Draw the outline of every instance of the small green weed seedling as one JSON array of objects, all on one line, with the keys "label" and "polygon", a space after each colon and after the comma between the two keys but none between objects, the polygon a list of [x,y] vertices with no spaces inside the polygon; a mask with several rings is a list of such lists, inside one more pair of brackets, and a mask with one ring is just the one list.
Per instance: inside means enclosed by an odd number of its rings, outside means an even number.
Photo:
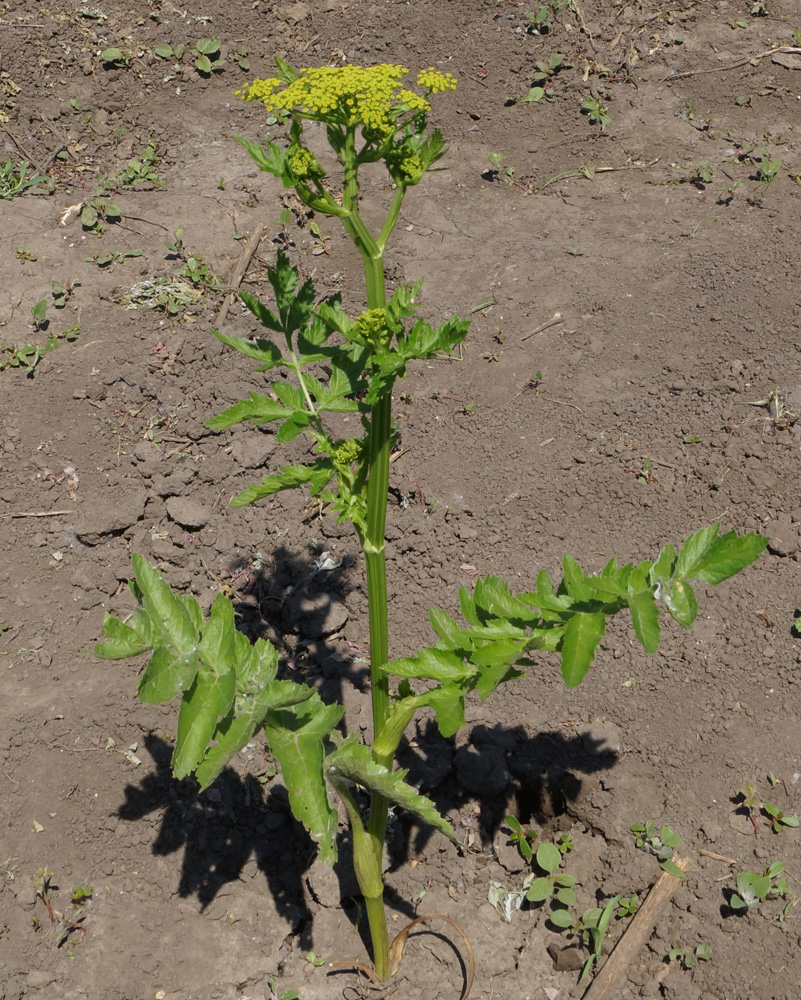
[{"label": "small green weed seedling", "polygon": [[[501,172],[501,165],[504,158],[502,153],[487,153],[487,158],[490,164],[489,170],[485,172],[485,176],[488,175],[492,178],[499,176]],[[509,187],[514,183],[514,178],[516,171],[516,167],[510,166],[503,169],[503,175]]]},{"label": "small green weed seedling", "polygon": [[8,160],[4,165],[0,165],[0,199],[9,200],[22,193],[26,190],[41,183],[48,183],[48,178],[41,175],[27,177],[28,161],[17,162]]},{"label": "small green weed seedling", "polygon": [[632,893],[628,895],[619,897],[618,908],[616,916],[620,918],[624,918],[632,916],[638,911],[639,907],[638,897],[636,893]]},{"label": "small green weed seedling", "polygon": [[149,184],[156,188],[162,189],[166,186],[157,175],[155,168],[160,161],[157,152],[157,146],[155,140],[150,140],[139,158],[130,159],[126,168],[119,174],[106,180],[108,185],[121,189],[136,189],[144,184]]},{"label": "small green weed seedling", "polygon": [[521,855],[525,860],[530,861],[533,856],[533,847],[538,835],[537,831],[532,830],[529,826],[524,827],[515,816],[509,815],[505,819],[506,824],[510,829],[509,840],[512,844],[516,845]]},{"label": "small green weed seedling", "polygon": [[65,284],[55,281],[51,281],[51,289],[54,308],[59,309],[64,309],[72,296],[74,290],[80,283],[71,279]]},{"label": "small green weed seedling", "polygon": [[[394,764],[401,738],[419,711],[429,707],[441,734],[448,739],[466,725],[466,699],[474,692],[483,700],[534,664],[537,649],[558,653],[563,681],[571,688],[581,683],[601,646],[608,618],[627,610],[637,639],[649,653],[660,646],[659,600],[678,623],[690,627],[699,611],[691,579],[714,586],[756,561],[768,540],[755,534],[721,533],[718,524],[695,531],[678,550],[668,543],[654,560],[621,566],[612,558],[597,575],[587,575],[570,555],[563,556],[561,581],[542,571],[532,575],[531,589],[517,594],[499,576],[482,577],[460,591],[460,621],[437,607],[428,612],[436,641],[412,655],[390,659],[385,539],[391,450],[397,439],[392,399],[410,364],[456,356],[470,325],[455,315],[436,327],[418,316],[421,281],[387,291],[384,256],[406,196],[447,153],[442,135],[426,125],[432,96],[455,89],[453,77],[428,68],[417,75],[417,92],[401,83],[409,71],[398,65],[305,68],[297,71],[278,58],[275,78],[254,81],[240,94],[289,124],[282,142],[239,140],[259,168],[277,178],[316,214],[338,219],[358,252],[364,268],[364,310],[353,316],[344,311],[339,293],[322,298],[281,249],[266,274],[272,292],[269,304],[244,291],[239,297],[265,330],[255,339],[214,332],[220,341],[254,360],[268,379],[265,391],[254,391],[205,424],[219,433],[243,423],[278,423],[275,440],[282,445],[304,436],[311,446],[307,460],[277,468],[233,498],[233,507],[255,505],[281,491],[305,487],[341,521],[351,523],[362,550],[367,586],[372,730],[364,743],[357,728],[345,736],[340,728],[346,706],[324,700],[316,686],[281,676],[277,647],[259,637],[253,644],[237,627],[232,599],[220,591],[206,617],[193,596],[175,593],[153,565],[134,553],[131,591],[139,608],[125,622],[107,613],[97,654],[112,660],[150,654],[138,687],[139,699],[152,705],[181,699],[171,768],[178,779],[193,775],[205,790],[246,745],[263,731],[286,788],[291,809],[319,847],[320,860],[332,865],[338,858],[339,802],[350,824],[354,869],[366,911],[374,971],[357,962],[337,962],[384,982],[397,972],[411,930],[433,916],[417,917],[389,941],[382,862],[390,806],[413,813],[462,848],[453,828]],[[540,874],[527,889],[564,905],[576,901],[572,886],[559,871],[563,852],[551,843],[535,852]],[[374,229],[362,215],[360,169],[377,164],[385,166],[391,192]],[[323,125],[313,141],[327,141],[340,164],[331,180],[303,131],[309,121]],[[467,944],[465,1000],[473,983],[474,957],[462,929],[445,917]],[[370,793],[369,819],[360,809],[358,788]]]},{"label": "small green weed seedling", "polygon": [[248,71],[250,67],[247,48],[240,47],[235,50],[228,53],[227,57],[228,61],[236,64],[244,71]]},{"label": "small green weed seedling", "polygon": [[702,160],[694,167],[689,181],[695,186],[703,189],[705,185],[711,183],[714,176],[714,170],[709,160]]},{"label": "small green weed seedling", "polygon": [[573,907],[578,899],[573,887],[577,881],[574,877],[559,871],[564,859],[563,853],[552,843],[544,843],[536,850],[535,863],[544,874],[537,876],[533,874],[527,878],[524,884],[526,901],[538,903],[551,899],[565,907]]},{"label": "small green weed seedling", "polygon": [[105,68],[129,68],[133,59],[133,55],[131,51],[117,47],[109,47],[101,51],[100,56],[102,62]]},{"label": "small green weed seedling", "polygon": [[213,71],[222,72],[225,67],[220,61],[221,38],[200,38],[191,53],[195,58],[195,66],[200,76],[209,76]]},{"label": "small green weed seedling", "polygon": [[28,377],[32,378],[35,369],[45,352],[40,346],[29,343],[24,345],[12,344],[3,344],[0,348],[0,371],[4,371],[10,368],[24,368]]},{"label": "small green weed seedling", "polygon": [[34,330],[39,331],[44,330],[47,325],[46,312],[47,314],[47,299],[42,299],[35,304],[31,310],[33,322],[32,326]]},{"label": "small green weed seedling", "polygon": [[[760,813],[766,815],[773,832],[779,834],[785,827],[794,828],[799,826],[799,819],[794,816],[787,815],[779,807],[767,802],[763,802],[757,793],[754,781],[748,781],[738,791],[738,795],[742,800],[739,805],[747,811],[754,828],[754,834],[758,837],[758,826],[757,819]],[[772,788],[776,788],[777,778],[771,773],[768,778]]]},{"label": "small green weed seedling", "polygon": [[766,149],[760,149],[761,156],[754,177],[758,181],[766,188],[772,183],[782,165],[782,159],[774,159],[770,157]]},{"label": "small green weed seedling", "polygon": [[742,182],[738,180],[726,186],[718,198],[716,203],[723,205],[728,205],[732,202],[736,190],[741,186]]},{"label": "small green weed seedling", "polygon": [[[792,903],[792,894],[788,888],[786,878],[779,878],[785,870],[785,864],[781,862],[774,862],[764,870],[762,874],[755,872],[744,872],[737,875],[736,880],[737,891],[732,893],[730,904],[733,909],[749,911],[768,899],[779,898],[787,898]],[[788,905],[780,919],[784,919],[789,909]]]},{"label": "small green weed seedling", "polygon": [[170,252],[171,258],[181,260],[184,265],[178,270],[179,275],[188,278],[194,288],[209,291],[217,291],[220,286],[220,279],[212,273],[210,266],[201,256],[188,252],[183,240],[183,227],[179,226],[174,232],[172,239],[165,241],[165,245]]},{"label": "small green weed seedling", "polygon": [[93,893],[93,888],[90,886],[77,886],[70,894],[70,899],[74,907],[78,908],[82,907],[91,900]]},{"label": "small green weed seedling", "polygon": [[182,60],[185,50],[185,44],[179,44],[174,47],[167,43],[158,44],[154,49],[154,54],[158,57],[164,60],[170,60],[175,59],[178,64]]},{"label": "small green weed seedling", "polygon": [[[83,912],[84,907],[91,897],[92,893],[91,887],[80,887],[71,893],[70,898],[73,904],[73,913],[62,913],[55,909],[52,902],[52,893],[58,891],[58,887],[51,884],[55,874],[45,866],[38,869],[33,882],[36,897],[42,900],[47,910],[51,925],[59,928],[55,939],[56,947],[60,948],[72,933],[77,932],[85,935],[85,930],[82,926],[85,916]],[[35,927],[38,922],[35,917]]]},{"label": "small green weed seedling", "polygon": [[94,235],[101,236],[104,231],[104,223],[115,224],[120,222],[122,215],[122,209],[113,202],[104,197],[98,195],[82,208],[80,219],[83,229],[90,232]]},{"label": "small green weed seedling", "polygon": [[799,826],[799,819],[795,816],[788,816],[779,808],[767,802],[763,802],[763,811],[769,816],[771,827],[774,833],[780,833],[784,827],[795,828]]},{"label": "small green weed seedling", "polygon": [[308,951],[305,957],[306,961],[306,965],[304,968],[304,972],[308,973],[324,965],[326,961],[324,957],[317,956],[314,951]]},{"label": "small green weed seedling", "polygon": [[796,28],[793,32],[792,39],[793,37],[793,45],[801,47],[801,28]]},{"label": "small green weed seedling", "polygon": [[768,16],[767,4],[766,0],[751,0],[750,15],[756,17],[764,17]]},{"label": "small green weed seedling", "polygon": [[300,994],[296,989],[288,989],[281,992],[280,997],[277,991],[277,983],[274,976],[268,976],[268,982],[270,993],[266,1000],[299,1000]]},{"label": "small green weed seedling", "polygon": [[124,251],[114,249],[102,255],[95,251],[92,255],[85,258],[87,262],[95,263],[102,268],[108,267],[116,262],[124,265],[127,259],[136,258],[142,256],[142,250]]},{"label": "small green weed seedling", "polygon": [[580,109],[581,113],[586,116],[591,124],[597,124],[601,126],[601,131],[605,131],[610,124],[612,120],[609,114],[607,105],[602,102],[600,98],[590,95],[584,99]]},{"label": "small green weed seedling", "polygon": [[574,843],[572,834],[568,833],[561,833],[554,843],[557,848],[562,855],[564,857],[574,849]]},{"label": "small green weed seedling", "polygon": [[636,847],[656,857],[662,870],[681,879],[684,875],[683,871],[673,860],[674,849],[681,843],[681,837],[673,832],[668,825],[663,825],[658,833],[654,821],[649,820],[642,824],[633,824],[630,829],[636,836]]},{"label": "small green weed seedling", "polygon": [[554,79],[560,70],[569,66],[565,61],[565,56],[561,53],[552,53],[547,60],[540,60],[535,63],[536,72],[532,76],[532,85],[527,95],[520,99],[521,103],[539,102],[544,98],[550,100]]},{"label": "small green weed seedling", "polygon": [[696,966],[699,961],[707,961],[711,959],[712,955],[712,948],[707,944],[702,942],[697,945],[695,949],[690,949],[676,945],[671,948],[668,957],[671,962],[677,962],[686,970],[690,970]]},{"label": "small green weed seedling", "polygon": [[528,22],[525,27],[527,33],[543,35],[548,34],[551,30],[551,25],[549,21],[550,13],[548,7],[542,5],[536,13],[528,12],[525,15]]},{"label": "small green weed seedling", "polygon": [[32,251],[22,248],[16,248],[15,255],[20,262],[36,262],[38,258]]}]

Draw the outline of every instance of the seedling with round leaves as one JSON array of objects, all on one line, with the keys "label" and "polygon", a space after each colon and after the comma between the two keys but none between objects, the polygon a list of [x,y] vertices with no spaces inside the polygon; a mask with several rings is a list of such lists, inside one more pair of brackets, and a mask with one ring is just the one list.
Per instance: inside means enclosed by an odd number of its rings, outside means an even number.
[{"label": "seedling with round leaves", "polygon": [[658,832],[653,820],[648,820],[644,823],[632,825],[630,829],[636,835],[636,847],[655,856],[662,870],[681,879],[684,875],[683,871],[673,860],[674,849],[681,843],[681,837],[673,832],[668,825],[663,825]]},{"label": "seedling with round leaves", "polygon": [[607,105],[598,97],[591,95],[584,99],[580,109],[581,114],[585,115],[591,124],[598,124],[602,132],[606,131],[612,120],[609,114]]},{"label": "seedling with round leaves", "polygon": [[577,897],[574,887],[576,878],[559,870],[564,860],[561,850],[554,844],[546,842],[540,845],[535,856],[535,862],[542,874],[529,876],[524,884],[526,891],[526,901],[540,903],[550,899],[564,907],[571,907],[575,905]]},{"label": "seedling with round leaves", "polygon": [[[177,778],[193,774],[205,789],[257,732],[263,731],[286,786],[292,811],[318,845],[321,859],[331,865],[337,858],[338,801],[351,824],[355,872],[365,904],[375,970],[350,962],[382,983],[397,971],[410,930],[430,917],[416,918],[390,944],[384,907],[383,851],[390,805],[413,813],[457,843],[451,826],[393,763],[401,739],[418,710],[431,709],[442,736],[451,737],[465,724],[465,701],[474,691],[484,700],[500,685],[519,677],[538,649],[558,652],[564,682],[572,688],[583,680],[602,641],[608,617],[629,610],[636,636],[647,651],[656,651],[660,638],[658,599],[681,625],[690,626],[698,613],[691,578],[716,585],[756,560],[767,540],[754,534],[720,534],[718,524],[693,533],[679,549],[667,544],[656,560],[621,566],[612,558],[599,574],[587,575],[571,556],[564,556],[560,583],[541,570],[531,591],[516,593],[499,577],[487,576],[460,591],[461,623],[436,607],[428,613],[437,641],[411,656],[389,659],[385,539],[390,451],[396,438],[392,418],[393,389],[413,363],[451,354],[462,343],[470,324],[455,316],[436,327],[417,317],[421,282],[385,291],[384,254],[406,195],[446,154],[443,137],[426,126],[430,98],[456,86],[450,75],[426,69],[417,76],[418,92],[403,86],[406,69],[396,66],[295,69],[277,59],[277,76],[247,86],[241,96],[264,103],[267,113],[288,125],[288,145],[239,139],[259,168],[276,177],[315,212],[338,220],[361,255],[365,277],[365,310],[353,317],[344,312],[338,294],[321,299],[281,250],[267,273],[273,300],[268,304],[243,291],[240,298],[265,329],[258,339],[214,333],[223,343],[256,361],[271,381],[206,424],[220,432],[241,423],[276,424],[279,445],[305,435],[312,446],[312,460],[278,469],[233,498],[235,508],[257,503],[283,490],[303,488],[354,529],[364,554],[369,612],[372,743],[339,732],[344,706],[324,702],[316,688],[280,677],[277,649],[260,638],[253,646],[236,628],[232,600],[220,592],[205,619],[195,598],[174,593],[155,567],[134,554],[131,589],[139,609],[125,622],[107,614],[98,653],[110,659],[150,653],[139,683],[139,700],[155,704],[181,698],[172,768]],[[371,229],[361,212],[360,169],[381,162],[394,188],[380,230]],[[563,906],[576,899],[569,876],[559,874],[562,851],[552,844],[540,846],[536,856],[550,895]],[[321,123],[341,170],[333,182],[304,135],[307,121]],[[362,816],[355,788],[370,793],[369,820]],[[469,946],[466,997],[473,982],[473,961]],[[344,417],[359,430],[343,438]]]},{"label": "seedling with round leaves", "polygon": [[774,862],[761,873],[755,872],[743,872],[738,874],[736,878],[737,891],[732,893],[730,903],[732,909],[749,912],[766,900],[776,898],[786,898],[788,903],[779,919],[783,921],[794,902],[794,896],[788,887],[786,878],[779,878],[784,872],[786,867],[783,862]]},{"label": "seedling with round leaves", "polygon": [[774,833],[781,833],[784,828],[795,828],[799,826],[799,821],[798,817],[785,814],[780,808],[764,801],[763,806],[764,812],[768,815],[771,827]]},{"label": "seedling with round leaves", "polygon": [[676,945],[671,948],[668,957],[671,962],[678,962],[682,968],[688,971],[694,968],[699,961],[707,961],[711,959],[712,955],[712,949],[708,944],[701,942],[694,949],[690,949]]}]

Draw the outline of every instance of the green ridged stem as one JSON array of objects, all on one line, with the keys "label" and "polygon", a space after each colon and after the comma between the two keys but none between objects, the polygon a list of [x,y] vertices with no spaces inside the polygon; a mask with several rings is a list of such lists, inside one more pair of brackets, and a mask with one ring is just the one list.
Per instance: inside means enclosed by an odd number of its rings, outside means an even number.
[{"label": "green ridged stem", "polygon": [[[392,427],[392,383],[373,407],[370,418],[367,484],[367,525],[360,538],[365,556],[369,612],[371,691],[374,741],[380,735],[389,715],[388,634],[385,534]],[[367,309],[384,309],[386,302],[383,250],[399,215],[404,192],[401,187],[397,190],[378,241],[373,238],[358,212],[358,165],[355,148],[355,129],[349,129],[345,137],[341,159],[344,168],[343,207],[348,213],[340,218],[344,227],[362,257],[365,273]],[[367,835],[372,853],[372,864],[362,858],[357,868],[357,877],[365,902],[373,950],[373,961],[376,974],[383,982],[390,977],[389,944],[384,906],[381,873],[389,803],[381,793],[372,791]],[[395,747],[389,753],[375,754],[376,762],[391,770]],[[376,894],[376,871],[380,892]]]}]

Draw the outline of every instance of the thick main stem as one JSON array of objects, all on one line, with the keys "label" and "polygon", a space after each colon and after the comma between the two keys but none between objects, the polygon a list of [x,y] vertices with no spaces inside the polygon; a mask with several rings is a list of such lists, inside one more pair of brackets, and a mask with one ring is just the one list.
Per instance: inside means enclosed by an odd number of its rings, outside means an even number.
[{"label": "thick main stem", "polygon": [[[367,527],[364,542],[368,592],[372,704],[374,739],[381,732],[389,713],[388,636],[386,565],[385,556],[385,532],[391,438],[391,385],[373,407],[370,428],[370,449],[367,488]],[[382,981],[390,976],[389,945],[382,897],[379,901],[365,899],[373,944],[375,971]],[[388,800],[375,790],[371,795],[368,833],[379,871],[381,871],[388,812]],[[383,259],[380,255],[369,260],[365,256],[368,308],[379,308],[385,305]],[[378,763],[390,769],[393,755],[380,759]]]},{"label": "thick main stem", "polygon": [[[367,522],[362,541],[365,556],[368,593],[372,703],[374,740],[380,734],[389,714],[388,634],[385,534],[392,424],[392,384],[388,383],[380,399],[373,405],[370,421],[367,487]],[[358,208],[358,166],[355,150],[355,130],[349,130],[345,138],[342,160],[344,168],[343,207],[348,214],[340,219],[360,254],[365,268],[367,309],[384,309],[386,305],[383,253],[386,242],[398,217],[403,191],[397,194],[377,242],[361,219]],[[383,899],[383,884],[379,895],[374,891],[377,887],[361,885],[365,900],[373,950],[373,960],[376,974],[382,981],[388,979],[391,973],[388,937]],[[389,804],[387,798],[374,790],[371,794],[369,823],[367,832],[374,863],[371,870],[381,874]],[[394,753],[376,755],[376,762],[391,769]]]}]

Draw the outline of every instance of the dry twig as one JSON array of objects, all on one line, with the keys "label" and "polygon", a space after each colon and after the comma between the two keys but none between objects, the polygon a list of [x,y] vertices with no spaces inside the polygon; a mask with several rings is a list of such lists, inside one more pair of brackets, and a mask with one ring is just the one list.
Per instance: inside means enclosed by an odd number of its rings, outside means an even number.
[{"label": "dry twig", "polygon": [[662,82],[691,77],[698,75],[721,72],[743,67],[749,64],[755,65],[757,61],[765,57],[780,53],[789,54],[801,54],[801,48],[793,46],[786,45],[770,49],[765,51],[722,66],[704,69],[686,71],[672,74],[664,78]]},{"label": "dry twig", "polygon": [[31,517],[45,517],[70,514],[74,512],[70,510],[58,510],[54,511],[28,512],[16,512],[0,514],[0,519]]},{"label": "dry twig", "polygon": [[216,321],[217,328],[221,329],[226,319],[228,311],[235,300],[237,291],[244,278],[253,256],[257,249],[266,228],[263,223],[256,227],[241,255],[235,272],[229,283],[226,296],[220,308]]}]

